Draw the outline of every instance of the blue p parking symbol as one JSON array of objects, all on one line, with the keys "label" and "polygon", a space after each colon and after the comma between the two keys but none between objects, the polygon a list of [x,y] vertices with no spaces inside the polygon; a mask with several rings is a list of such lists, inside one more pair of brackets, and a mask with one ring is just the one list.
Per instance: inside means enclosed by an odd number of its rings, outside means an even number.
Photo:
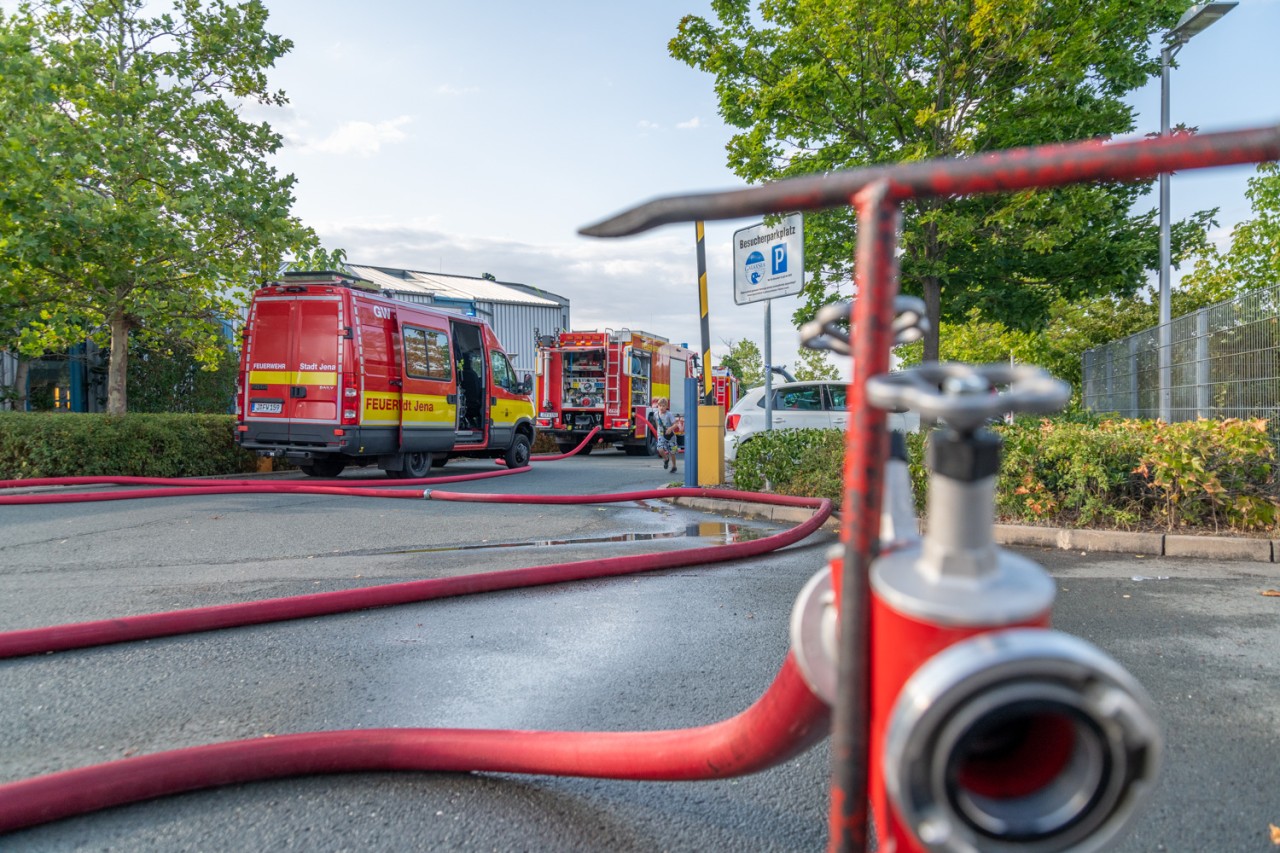
[{"label": "blue p parking symbol", "polygon": [[772,274],[776,275],[787,272],[787,245],[784,243],[775,245],[771,247],[772,259]]}]

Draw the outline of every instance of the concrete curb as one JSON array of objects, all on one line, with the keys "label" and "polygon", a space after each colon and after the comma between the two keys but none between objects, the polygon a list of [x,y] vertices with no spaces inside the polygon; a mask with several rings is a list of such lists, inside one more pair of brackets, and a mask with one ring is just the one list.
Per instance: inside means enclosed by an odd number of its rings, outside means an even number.
[{"label": "concrete curb", "polygon": [[[749,518],[795,524],[802,523],[812,517],[813,511],[805,508],[768,505],[728,499],[680,497],[666,499],[675,505],[745,518]],[[838,516],[834,514],[823,524],[822,529],[832,531],[838,531],[840,522]]]},{"label": "concrete curb", "polygon": [[[997,524],[994,529],[997,544],[1031,546],[1082,551],[1137,554],[1148,556],[1183,557],[1222,560],[1238,560],[1272,564],[1280,563],[1280,540],[1139,532],[1054,528],[1025,525]],[[737,500],[680,497],[669,499],[677,505],[729,515],[788,523],[800,523],[811,517],[813,513],[808,509],[755,504]],[[834,515],[823,526],[824,530],[839,531],[839,517]]]}]

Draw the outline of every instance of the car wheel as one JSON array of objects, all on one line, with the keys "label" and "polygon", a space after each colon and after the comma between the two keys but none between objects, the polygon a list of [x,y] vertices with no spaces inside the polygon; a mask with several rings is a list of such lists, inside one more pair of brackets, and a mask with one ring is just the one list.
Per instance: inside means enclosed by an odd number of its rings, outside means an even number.
[{"label": "car wheel", "polygon": [[417,479],[426,477],[432,467],[432,454],[423,452],[403,454],[403,461],[402,478]]},{"label": "car wheel", "polygon": [[508,468],[521,468],[529,465],[531,445],[529,437],[523,433],[517,433],[511,445],[505,453],[504,460]]},{"label": "car wheel", "polygon": [[327,478],[333,478],[339,476],[346,466],[346,462],[338,456],[323,458],[315,458],[308,464],[299,465],[299,469],[305,474],[312,477]]}]

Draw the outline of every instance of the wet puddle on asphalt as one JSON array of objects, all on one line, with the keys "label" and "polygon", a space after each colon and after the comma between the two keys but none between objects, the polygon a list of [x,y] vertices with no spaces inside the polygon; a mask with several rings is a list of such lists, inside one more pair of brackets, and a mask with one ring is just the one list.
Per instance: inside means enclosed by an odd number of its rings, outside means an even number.
[{"label": "wet puddle on asphalt", "polygon": [[695,538],[712,539],[717,546],[757,540],[774,532],[725,522],[704,522],[685,525],[684,530],[653,533],[632,532],[607,536],[492,543],[482,543],[435,548],[407,549],[382,552],[388,554],[407,554],[434,553],[503,548],[515,548],[644,541],[679,538]]}]

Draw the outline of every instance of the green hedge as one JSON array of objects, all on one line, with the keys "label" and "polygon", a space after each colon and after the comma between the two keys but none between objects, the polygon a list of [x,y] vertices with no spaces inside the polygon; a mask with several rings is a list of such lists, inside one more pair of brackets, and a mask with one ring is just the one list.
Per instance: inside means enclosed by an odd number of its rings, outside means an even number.
[{"label": "green hedge", "polygon": [[[1280,512],[1274,465],[1277,451],[1267,434],[1265,421],[1203,421],[1168,424],[1147,421],[1076,418],[1022,419],[1014,424],[995,427],[1005,444],[997,490],[997,517],[1003,521],[1070,527],[1080,526],[1125,529],[1276,531]],[[733,472],[738,488],[841,499],[844,434],[834,430],[783,430],[755,437],[740,449]],[[928,476],[923,464],[925,435],[908,436],[908,448],[917,505],[923,513]]]},{"label": "green hedge", "polygon": [[0,479],[105,475],[125,475],[170,477],[218,475],[256,470],[257,456],[234,445],[235,418],[229,415],[173,414],[131,414],[120,416],[92,414],[0,412]]}]

